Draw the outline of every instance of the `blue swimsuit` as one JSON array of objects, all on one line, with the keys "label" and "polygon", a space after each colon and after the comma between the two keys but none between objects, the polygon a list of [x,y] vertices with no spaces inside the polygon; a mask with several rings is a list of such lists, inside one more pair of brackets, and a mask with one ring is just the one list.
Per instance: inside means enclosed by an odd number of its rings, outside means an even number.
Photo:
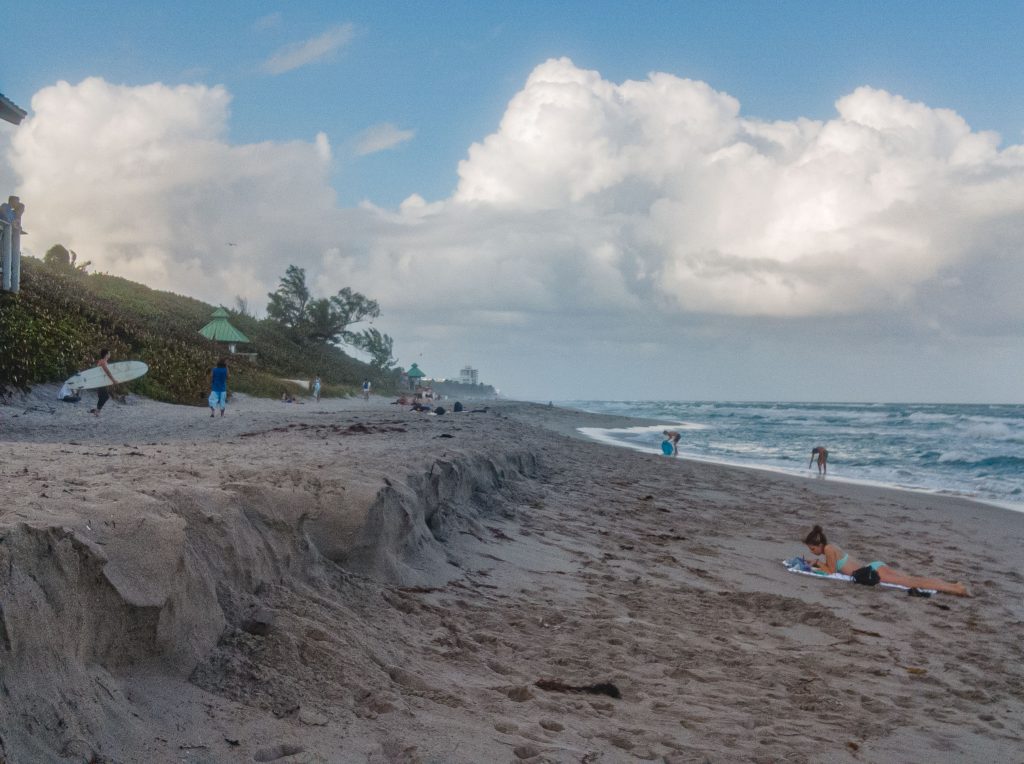
[{"label": "blue swimsuit", "polygon": [[[846,563],[849,557],[849,553],[845,553],[836,563],[836,572],[841,573],[843,567]],[[881,561],[874,561],[869,563],[869,567],[876,571],[881,567],[885,565],[885,563]]]}]

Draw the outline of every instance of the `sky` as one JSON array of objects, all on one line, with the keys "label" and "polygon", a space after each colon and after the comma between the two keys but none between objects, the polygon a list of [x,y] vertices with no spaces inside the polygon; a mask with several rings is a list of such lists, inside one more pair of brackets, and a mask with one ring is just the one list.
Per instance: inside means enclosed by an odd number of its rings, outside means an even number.
[{"label": "sky", "polygon": [[105,271],[230,307],[241,297],[259,314],[289,264],[301,266],[319,296],[349,286],[381,302],[375,327],[393,336],[400,365],[416,362],[432,377],[454,376],[467,363],[508,396],[540,400],[601,399],[1024,402],[1024,98],[1024,4],[992,2],[981,15],[962,3],[678,2],[438,3],[249,2],[174,4],[40,2],[9,15],[0,57],[0,91],[30,113],[19,128],[0,122],[0,193],[18,193],[26,204],[24,252],[39,256],[58,241]]}]

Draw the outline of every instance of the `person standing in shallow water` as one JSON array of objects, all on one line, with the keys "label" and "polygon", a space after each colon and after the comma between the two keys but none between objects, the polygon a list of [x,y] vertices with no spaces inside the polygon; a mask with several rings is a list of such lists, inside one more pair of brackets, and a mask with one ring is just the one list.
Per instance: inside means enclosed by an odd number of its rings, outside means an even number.
[{"label": "person standing in shallow water", "polygon": [[663,433],[664,437],[671,443],[673,451],[673,456],[678,456],[678,444],[681,438],[681,434],[677,431],[671,430],[665,430]]},{"label": "person standing in shallow water", "polygon": [[209,405],[211,412],[211,417],[215,417],[215,409],[219,407],[221,418],[225,413],[226,405],[228,372],[226,359],[221,358],[211,372],[211,392],[209,398]]},{"label": "person standing in shallow water", "polygon": [[818,470],[819,474],[827,474],[827,466],[828,452],[826,448],[822,446],[817,446],[812,449],[811,455],[811,459],[809,463],[809,467],[817,460]]},{"label": "person standing in shallow water", "polygon": [[111,396],[111,390],[116,386],[117,382],[112,375],[108,366],[110,351],[105,348],[100,350],[97,360],[97,366],[102,369],[111,382],[110,386],[97,388],[98,401],[96,407],[90,410],[91,415],[99,416],[102,409]]},{"label": "person standing in shallow water", "polygon": [[814,556],[824,556],[824,560],[816,559],[811,563],[812,567],[830,574],[839,573],[850,576],[861,567],[870,567],[876,571],[881,582],[901,585],[909,588],[930,589],[960,596],[969,596],[969,592],[964,584],[958,582],[952,583],[941,579],[907,575],[879,561],[875,561],[866,566],[835,545],[829,543],[821,526],[815,525],[802,541]]}]

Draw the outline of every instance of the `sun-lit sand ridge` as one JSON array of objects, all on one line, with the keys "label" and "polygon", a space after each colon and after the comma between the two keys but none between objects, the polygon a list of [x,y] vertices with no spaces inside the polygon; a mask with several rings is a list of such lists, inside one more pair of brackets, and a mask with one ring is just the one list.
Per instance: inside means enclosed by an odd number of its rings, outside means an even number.
[{"label": "sun-lit sand ridge", "polygon": [[[1024,748],[1024,515],[965,501],[659,458],[571,438],[576,426],[614,426],[618,420],[528,404],[502,403],[483,412],[427,418],[377,400],[298,405],[247,399],[231,407],[225,420],[209,420],[204,410],[152,403],[110,404],[98,421],[41,393],[0,409],[4,498],[0,512],[0,749],[9,761],[285,762],[696,761],[1009,761]],[[916,599],[897,593],[786,574],[779,560],[802,551],[799,539],[815,521],[854,554],[969,583],[976,597]],[[564,690],[594,684],[613,684],[622,697]]]}]

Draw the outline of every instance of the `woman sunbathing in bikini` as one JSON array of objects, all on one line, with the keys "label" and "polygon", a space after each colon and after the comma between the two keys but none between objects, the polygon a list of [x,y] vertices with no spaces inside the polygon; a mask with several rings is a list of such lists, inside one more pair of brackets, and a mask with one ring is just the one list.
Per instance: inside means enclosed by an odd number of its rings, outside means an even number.
[{"label": "woman sunbathing in bikini", "polygon": [[[833,544],[829,544],[821,526],[816,525],[803,540],[813,555],[819,556],[824,555],[824,560],[816,559],[811,563],[813,567],[830,574],[839,573],[850,575],[856,570],[865,566]],[[876,571],[881,582],[902,585],[910,588],[931,589],[961,596],[969,596],[966,586],[960,583],[950,583],[940,579],[907,575],[896,570],[879,561],[870,562],[870,567]]]}]

